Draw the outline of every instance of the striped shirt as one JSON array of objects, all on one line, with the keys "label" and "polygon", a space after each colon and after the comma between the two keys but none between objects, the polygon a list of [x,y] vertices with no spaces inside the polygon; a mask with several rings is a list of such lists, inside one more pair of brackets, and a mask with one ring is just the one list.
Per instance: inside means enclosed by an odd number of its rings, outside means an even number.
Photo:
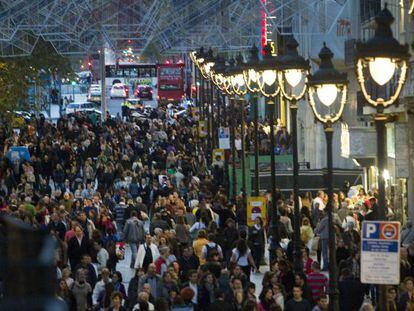
[{"label": "striped shirt", "polygon": [[308,275],[307,282],[311,290],[313,299],[315,301],[317,301],[322,293],[324,293],[327,286],[328,280],[326,276],[322,273],[318,272],[313,272]]}]

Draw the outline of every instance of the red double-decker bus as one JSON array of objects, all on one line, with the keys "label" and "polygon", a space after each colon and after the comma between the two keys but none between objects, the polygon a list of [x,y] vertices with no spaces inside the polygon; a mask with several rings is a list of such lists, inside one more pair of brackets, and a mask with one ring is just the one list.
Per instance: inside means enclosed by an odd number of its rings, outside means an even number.
[{"label": "red double-decker bus", "polygon": [[169,63],[163,64],[157,64],[158,90],[158,94],[157,98],[159,104],[172,103],[178,103],[182,101],[184,97],[184,64],[182,63],[175,64]]}]

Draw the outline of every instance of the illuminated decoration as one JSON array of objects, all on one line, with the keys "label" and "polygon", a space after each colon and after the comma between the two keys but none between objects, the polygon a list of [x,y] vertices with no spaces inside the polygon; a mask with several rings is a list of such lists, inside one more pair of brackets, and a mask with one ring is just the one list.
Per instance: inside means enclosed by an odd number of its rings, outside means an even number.
[{"label": "illuminated decoration", "polygon": [[231,96],[235,94],[234,91],[231,81],[231,75],[235,68],[235,61],[232,57],[228,62],[229,64],[226,69],[225,73],[225,77],[223,81],[223,89],[227,94]]},{"label": "illuminated decoration", "polygon": [[387,58],[377,57],[370,61],[369,62],[368,67],[369,65],[369,70],[372,77],[376,83],[382,86],[389,82],[393,76],[396,68],[394,63],[393,63],[391,59]]},{"label": "illuminated decoration", "polygon": [[227,80],[228,78],[233,89],[234,94],[241,96],[243,96],[247,93],[247,89],[246,84],[244,80],[242,67],[244,62],[243,58],[241,54],[237,54],[239,55],[236,58],[236,66],[231,67],[227,72]]},{"label": "illuminated decoration", "polygon": [[[409,8],[408,14],[412,14],[414,10],[414,1],[412,0],[410,1],[412,1]],[[401,0],[401,6],[404,7],[404,0]]]},{"label": "illuminated decoration", "polygon": [[125,49],[124,49],[121,54],[120,57],[120,62],[127,63],[131,63],[135,62],[140,59],[140,56],[135,54],[132,49],[133,48],[129,47]]},{"label": "illuminated decoration", "polygon": [[[408,44],[402,45],[392,35],[391,24],[395,21],[386,4],[384,8],[375,18],[377,26],[374,37],[365,42],[357,42],[356,47],[356,69],[357,77],[362,93],[369,104],[377,108],[378,112],[382,113],[383,109],[393,104],[397,99],[401,92],[406,79],[408,67],[408,61],[410,57]],[[378,85],[379,89],[390,85],[391,92],[382,92],[390,95],[386,98],[378,97],[373,99],[373,94],[369,94],[367,85],[367,81]]]},{"label": "illuminated decoration", "polygon": [[272,15],[268,15],[267,11],[268,12],[271,12],[273,7],[273,3],[269,0],[260,0],[261,2],[261,7],[260,11],[261,15],[261,45],[262,49],[261,52],[263,56],[265,55],[265,51],[264,49],[266,45],[270,45],[271,49],[271,53],[272,57],[277,55],[276,45],[274,41],[273,42],[271,38],[272,32],[271,30],[268,26],[270,25],[268,21],[269,19],[276,18],[276,16]]},{"label": "illuminated decoration", "polygon": [[290,70],[286,70],[284,74],[286,79],[288,83],[291,87],[295,87],[299,84],[302,79],[302,73],[300,70],[296,69],[288,69]]},{"label": "illuminated decoration", "polygon": [[199,51],[194,51],[190,53],[190,57],[193,62],[197,67],[201,72],[201,68],[200,68],[204,61],[205,54],[204,52],[204,48],[202,47],[200,47]]},{"label": "illuminated decoration", "polygon": [[316,89],[318,97],[323,104],[328,107],[330,107],[335,101],[337,97],[338,90],[335,84],[324,84],[322,85],[317,87],[317,89]]},{"label": "illuminated decoration", "polygon": [[250,51],[250,54],[249,61],[243,65],[243,75],[246,86],[250,93],[259,93],[260,91],[259,78],[260,80],[260,74],[257,70],[258,67],[260,62],[259,61],[258,52],[259,54],[258,48],[254,44]]},{"label": "illuminated decoration", "polygon": [[218,55],[217,55],[214,66],[210,69],[211,80],[221,91],[225,91],[225,78],[226,80],[225,73],[226,68],[225,63],[225,59]]},{"label": "illuminated decoration", "polygon": [[[290,101],[294,100],[298,100],[302,99],[306,92],[307,82],[307,76],[310,68],[309,61],[300,56],[297,50],[299,44],[292,35],[286,43],[286,53],[280,57],[279,64],[279,82],[283,96]],[[302,81],[302,85],[300,84]]]},{"label": "illuminated decoration", "polygon": [[271,48],[270,44],[267,44],[264,49],[265,50],[265,54],[262,60],[257,68],[259,79],[259,86],[261,94],[267,97],[274,97],[278,95],[280,91],[280,88],[278,78],[278,73],[279,61],[280,57],[272,56],[271,52]]},{"label": "illuminated decoration", "polygon": [[210,48],[203,58],[203,61],[199,66],[200,71],[203,77],[208,80],[211,78],[210,73],[211,68],[215,65],[214,64],[215,58],[214,58],[212,49]]},{"label": "illuminated decoration", "polygon": [[[347,86],[348,82],[346,73],[340,73],[334,68],[332,63],[333,53],[324,42],[324,45],[319,54],[321,61],[319,69],[312,75],[310,75],[308,83],[308,88],[309,102],[316,118],[329,127],[335,122],[339,120],[342,115],[346,103],[347,95]],[[337,101],[338,95],[340,96],[339,100],[339,108],[335,109],[332,109],[333,102]],[[319,101],[326,109],[318,109],[318,106],[315,97],[317,97]]]}]

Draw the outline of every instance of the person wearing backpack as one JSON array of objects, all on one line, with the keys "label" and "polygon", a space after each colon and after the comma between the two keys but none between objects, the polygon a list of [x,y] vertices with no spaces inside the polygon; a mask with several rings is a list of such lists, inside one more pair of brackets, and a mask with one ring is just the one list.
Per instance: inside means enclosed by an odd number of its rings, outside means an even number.
[{"label": "person wearing backpack", "polygon": [[137,215],[137,211],[133,210],[131,213],[131,216],[127,221],[124,227],[124,239],[126,243],[128,243],[131,249],[131,260],[130,267],[134,269],[135,262],[139,244],[143,243],[145,236],[144,223],[138,219]]},{"label": "person wearing backpack", "polygon": [[222,248],[218,244],[213,241],[214,239],[214,234],[210,233],[209,235],[208,233],[208,238],[209,242],[205,245],[203,246],[202,251],[202,259],[205,260],[206,260],[211,257],[211,255],[213,251],[218,253],[220,261],[223,259],[223,255]]}]

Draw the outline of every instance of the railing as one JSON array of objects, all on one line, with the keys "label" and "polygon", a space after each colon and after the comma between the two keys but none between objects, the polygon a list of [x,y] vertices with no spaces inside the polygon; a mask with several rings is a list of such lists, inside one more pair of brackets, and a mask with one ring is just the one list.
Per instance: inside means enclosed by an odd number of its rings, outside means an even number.
[{"label": "railing", "polygon": [[373,19],[381,10],[381,0],[360,0],[361,24],[362,23],[367,22]]}]

